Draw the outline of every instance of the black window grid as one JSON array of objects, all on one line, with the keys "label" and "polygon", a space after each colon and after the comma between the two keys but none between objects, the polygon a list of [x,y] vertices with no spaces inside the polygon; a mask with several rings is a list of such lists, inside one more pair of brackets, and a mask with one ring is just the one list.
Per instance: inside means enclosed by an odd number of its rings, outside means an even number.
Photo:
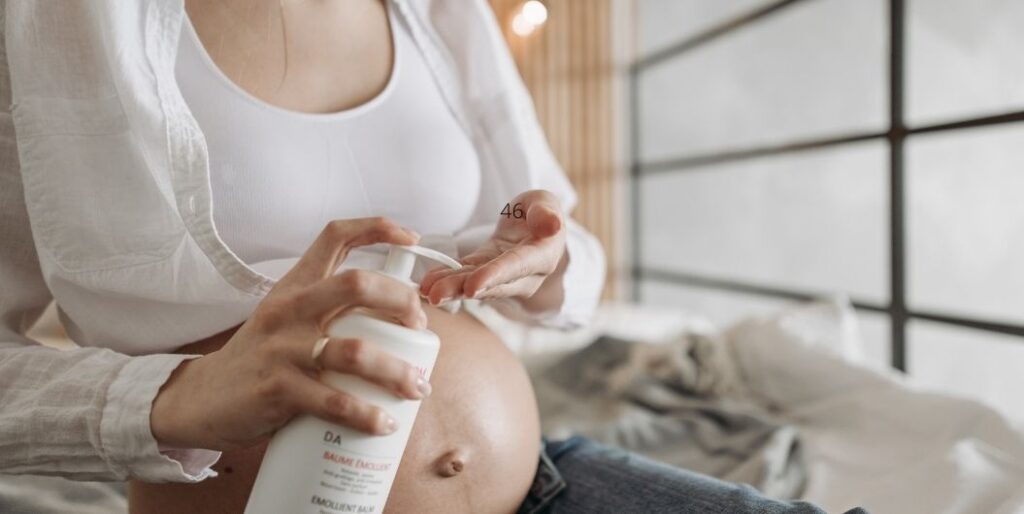
[{"label": "black window grid", "polygon": [[906,297],[906,259],[904,155],[905,139],[911,135],[951,131],[1003,124],[1024,122],[1024,110],[937,124],[909,127],[905,120],[904,103],[906,0],[889,0],[888,32],[889,42],[888,65],[889,128],[883,131],[856,133],[832,137],[794,141],[783,144],[687,156],[650,162],[640,162],[638,149],[640,137],[638,82],[641,74],[650,69],[699,48],[723,36],[765,19],[786,8],[810,0],[781,0],[713,27],[670,46],[638,58],[629,69],[631,172],[632,297],[641,302],[641,282],[648,281],[785,299],[808,301],[820,298],[821,294],[809,291],[766,286],[742,281],[646,267],[642,264],[641,245],[643,241],[640,206],[643,199],[639,182],[643,177],[663,173],[679,173],[713,164],[836,146],[871,140],[887,140],[889,144],[889,303],[877,303],[852,300],[858,310],[889,314],[891,329],[891,365],[904,372],[907,368],[906,334],[908,321],[915,319],[997,333],[1024,337],[1024,325],[910,309]]}]

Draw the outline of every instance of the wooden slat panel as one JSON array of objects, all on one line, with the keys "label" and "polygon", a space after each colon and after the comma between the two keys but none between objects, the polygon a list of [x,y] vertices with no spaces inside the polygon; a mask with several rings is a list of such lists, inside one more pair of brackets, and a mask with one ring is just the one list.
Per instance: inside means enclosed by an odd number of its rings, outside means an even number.
[{"label": "wooden slat panel", "polygon": [[533,98],[539,119],[553,152],[580,195],[580,202],[573,216],[602,242],[608,257],[608,277],[605,297],[615,296],[616,272],[620,265],[615,260],[617,214],[614,209],[617,194],[615,142],[611,0],[544,0],[550,14],[547,23],[528,37],[517,36],[510,30],[511,19],[523,0],[491,0],[523,79]]}]

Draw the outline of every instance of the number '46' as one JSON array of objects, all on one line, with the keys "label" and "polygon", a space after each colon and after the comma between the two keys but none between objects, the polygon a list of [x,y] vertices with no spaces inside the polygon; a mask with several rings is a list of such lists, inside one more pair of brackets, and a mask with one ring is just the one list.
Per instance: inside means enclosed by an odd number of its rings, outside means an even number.
[{"label": "number '46'", "polygon": [[521,207],[522,203],[516,203],[514,206],[508,203],[504,207],[500,214],[505,216],[507,218],[513,218],[520,219],[525,216],[524,212]]}]

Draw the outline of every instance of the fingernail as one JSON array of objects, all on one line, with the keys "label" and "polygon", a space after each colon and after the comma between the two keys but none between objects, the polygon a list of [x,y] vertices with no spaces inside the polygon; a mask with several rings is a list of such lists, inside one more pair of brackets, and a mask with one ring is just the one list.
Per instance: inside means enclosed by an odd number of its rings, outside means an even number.
[{"label": "fingernail", "polygon": [[397,429],[398,425],[396,420],[390,416],[386,416],[384,430],[384,434],[389,434],[394,433]]},{"label": "fingernail", "polygon": [[432,391],[432,387],[428,381],[422,377],[418,377],[416,380],[416,389],[420,394],[420,398],[425,398],[429,396]]}]

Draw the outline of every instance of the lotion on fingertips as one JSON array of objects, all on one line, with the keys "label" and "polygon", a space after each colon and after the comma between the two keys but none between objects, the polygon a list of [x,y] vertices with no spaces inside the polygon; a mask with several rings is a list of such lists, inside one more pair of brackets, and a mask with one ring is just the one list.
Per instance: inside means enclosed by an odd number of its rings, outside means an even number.
[{"label": "lotion on fingertips", "polygon": [[[377,514],[383,511],[421,402],[397,397],[392,392],[355,376],[326,371],[321,374],[321,380],[330,386],[382,408],[397,422],[397,429],[389,435],[372,435],[331,423],[309,415],[298,416],[276,433],[268,446],[245,510],[245,514],[325,514],[354,513]],[[428,382],[440,347],[439,336],[428,330],[414,330],[358,311],[334,320],[329,326],[327,335],[333,338],[360,338],[413,365]],[[458,262],[444,254],[425,247],[391,245],[381,272],[415,287],[411,277],[417,256],[429,258],[455,269],[462,267]]]}]

